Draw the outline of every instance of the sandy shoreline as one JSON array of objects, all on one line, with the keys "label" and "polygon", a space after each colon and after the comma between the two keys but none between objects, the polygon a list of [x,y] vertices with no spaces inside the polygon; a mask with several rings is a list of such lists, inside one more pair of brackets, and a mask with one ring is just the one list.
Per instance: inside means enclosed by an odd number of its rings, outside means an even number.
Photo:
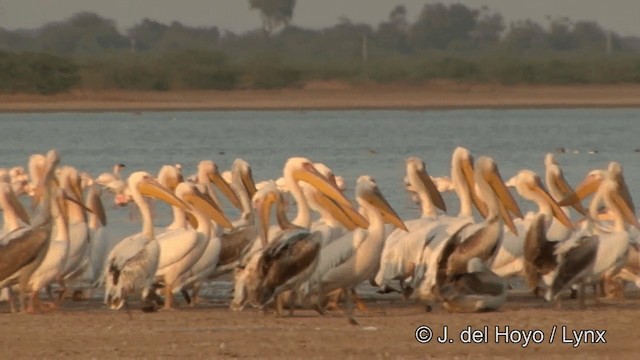
[{"label": "sandy shoreline", "polygon": [[[368,299],[368,311],[355,313],[361,326],[350,326],[340,312],[329,312],[324,317],[310,310],[298,310],[294,317],[277,317],[272,314],[266,316],[254,309],[233,313],[224,299],[208,299],[196,309],[182,307],[176,310],[147,314],[133,309],[131,321],[124,311],[118,312],[107,310],[99,300],[80,302],[66,301],[60,311],[36,315],[0,314],[0,327],[4,330],[0,346],[7,358],[167,358],[194,358],[389,359],[456,358],[460,359],[511,358],[542,358],[551,359],[574,358],[589,359],[637,357],[638,326],[635,320],[640,299],[635,292],[625,300],[610,300],[597,304],[590,300],[586,309],[579,309],[574,301],[566,301],[564,310],[555,310],[552,305],[528,295],[511,293],[508,303],[498,312],[473,314],[449,314],[438,306],[429,314],[418,304],[401,300],[396,296]],[[496,341],[496,331],[504,332],[507,326],[512,330],[538,331],[545,339],[538,343],[513,340],[506,344],[504,336]],[[441,337],[444,326],[448,328],[450,343],[442,344],[433,340],[426,345],[415,341],[415,330],[422,325],[431,326],[435,337]],[[576,344],[567,340],[573,339],[572,330],[606,330],[604,342]],[[479,343],[465,343],[460,334],[470,326],[475,330],[487,328],[487,337]],[[561,331],[552,339],[552,328],[567,329],[564,342]],[[7,312],[5,303],[0,312]]]},{"label": "sandy shoreline", "polygon": [[226,110],[285,110],[410,109],[419,110],[423,109],[516,108],[591,108],[610,107],[615,108],[640,107],[640,84],[545,86],[520,85],[516,86],[506,86],[495,84],[469,84],[435,83],[417,86],[401,85],[378,85],[354,86],[337,82],[315,82],[298,89],[268,90],[138,92],[134,91],[92,91],[78,90],[68,93],[49,96],[22,94],[0,94],[0,112],[74,112],[149,111]]}]

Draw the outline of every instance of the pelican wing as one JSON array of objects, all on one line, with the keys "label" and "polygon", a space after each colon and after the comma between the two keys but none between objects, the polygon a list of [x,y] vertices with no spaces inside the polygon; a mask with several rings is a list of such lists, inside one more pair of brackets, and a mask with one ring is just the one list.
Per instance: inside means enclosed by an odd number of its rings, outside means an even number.
[{"label": "pelican wing", "polygon": [[30,228],[24,228],[13,231],[5,235],[1,242],[4,245],[0,246],[0,281],[4,280],[34,260],[46,244],[50,233],[50,229],[43,227],[39,227],[34,229]]},{"label": "pelican wing", "polygon": [[222,266],[227,265],[239,259],[248,247],[252,245],[257,235],[255,226],[251,225],[252,226],[243,226],[224,233],[220,236],[221,244],[218,266]]},{"label": "pelican wing", "polygon": [[572,248],[565,254],[561,263],[558,269],[558,273],[552,284],[551,289],[552,294],[558,294],[569,286],[573,285],[573,281],[581,276],[595,260],[598,246],[598,236],[584,236],[579,239],[577,246]]},{"label": "pelican wing", "polygon": [[[320,245],[317,238],[319,233],[311,233],[295,229],[297,230],[289,231],[294,233],[282,239],[276,243],[272,242],[265,250],[260,260],[259,268],[265,276],[265,284],[268,288],[280,286],[286,283],[288,280],[306,270],[317,258],[320,249]],[[277,261],[279,266],[270,266]]]},{"label": "pelican wing", "polygon": [[557,265],[557,259],[555,253],[557,242],[548,241],[546,235],[545,222],[544,215],[540,214],[531,223],[525,236],[524,247],[524,268],[528,285],[531,289],[538,286],[541,276],[546,274],[553,270]]}]

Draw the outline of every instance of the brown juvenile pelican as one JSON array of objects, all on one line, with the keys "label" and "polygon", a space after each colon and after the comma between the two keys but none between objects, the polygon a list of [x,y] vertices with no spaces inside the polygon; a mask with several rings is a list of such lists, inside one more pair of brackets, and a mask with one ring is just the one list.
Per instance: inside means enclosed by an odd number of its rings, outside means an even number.
[{"label": "brown juvenile pelican", "polygon": [[39,206],[37,214],[32,220],[30,225],[24,226],[19,221],[19,212],[15,210],[14,206],[17,200],[11,191],[2,191],[2,207],[5,213],[5,220],[17,226],[5,235],[0,241],[0,281],[0,288],[17,285],[20,293],[19,298],[22,310],[32,313],[35,309],[31,307],[26,308],[24,302],[24,295],[27,290],[28,282],[34,270],[41,264],[48,250],[51,232],[51,201],[54,172],[60,160],[57,150],[52,150],[47,153],[42,172],[37,172],[40,176],[35,189],[34,198],[34,205]]},{"label": "brown juvenile pelican", "polygon": [[475,165],[475,178],[478,194],[481,200],[486,204],[487,212],[486,220],[482,223],[470,225],[466,231],[470,234],[460,238],[459,243],[448,257],[447,275],[451,276],[460,273],[466,272],[468,262],[473,256],[485,261],[495,254],[502,239],[503,231],[503,222],[511,232],[517,235],[517,230],[509,213],[510,211],[519,218],[523,218],[520,209],[504,183],[498,169],[497,165],[493,159],[483,156],[478,159]]}]

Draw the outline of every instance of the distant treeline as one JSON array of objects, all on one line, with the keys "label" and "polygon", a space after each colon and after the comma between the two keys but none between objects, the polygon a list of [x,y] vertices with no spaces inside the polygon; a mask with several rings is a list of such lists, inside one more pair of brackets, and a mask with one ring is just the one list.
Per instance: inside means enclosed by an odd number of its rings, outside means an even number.
[{"label": "distant treeline", "polygon": [[123,33],[119,32],[113,21],[91,13],[79,13],[64,21],[47,24],[39,29],[10,31],[0,28],[0,91],[19,92],[55,93],[75,88],[156,90],[189,89],[279,88],[299,85],[308,80],[329,80],[421,83],[433,79],[449,79],[462,82],[549,83],[554,84],[640,82],[640,38],[623,37],[603,29],[595,22],[553,18],[546,27],[531,21],[520,21],[505,25],[502,15],[485,9],[474,9],[461,5],[426,4],[415,22],[408,21],[406,9],[400,5],[392,9],[387,20],[375,27],[342,19],[334,26],[318,30],[290,26],[287,17],[269,21],[269,15],[263,11],[264,29],[242,34],[221,31],[216,27],[200,28],[187,26],[177,22],[166,24],[147,19]]}]

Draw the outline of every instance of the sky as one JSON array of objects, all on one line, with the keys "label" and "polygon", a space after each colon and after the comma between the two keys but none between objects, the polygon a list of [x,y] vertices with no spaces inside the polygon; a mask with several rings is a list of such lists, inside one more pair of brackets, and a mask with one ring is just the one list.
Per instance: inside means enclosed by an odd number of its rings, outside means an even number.
[{"label": "sky", "polygon": [[[361,22],[376,25],[386,18],[393,7],[399,4],[406,5],[411,22],[416,19],[425,3],[441,2],[446,4],[461,3],[474,8],[486,6],[503,14],[507,22],[524,19],[530,19],[547,25],[547,18],[568,17],[574,20],[595,20],[606,29],[614,31],[622,35],[640,35],[640,0],[441,0],[437,1],[421,0],[297,0],[292,23],[299,26],[313,28],[320,28],[336,24],[341,17],[349,18],[354,22]],[[0,27],[11,29],[38,27],[48,22],[63,20],[80,11],[94,12],[116,21],[119,29],[124,30],[132,26],[144,18],[148,18],[167,23],[175,20],[191,26],[215,26],[238,33],[258,28],[261,24],[259,12],[249,9],[248,0],[0,0]]]}]

